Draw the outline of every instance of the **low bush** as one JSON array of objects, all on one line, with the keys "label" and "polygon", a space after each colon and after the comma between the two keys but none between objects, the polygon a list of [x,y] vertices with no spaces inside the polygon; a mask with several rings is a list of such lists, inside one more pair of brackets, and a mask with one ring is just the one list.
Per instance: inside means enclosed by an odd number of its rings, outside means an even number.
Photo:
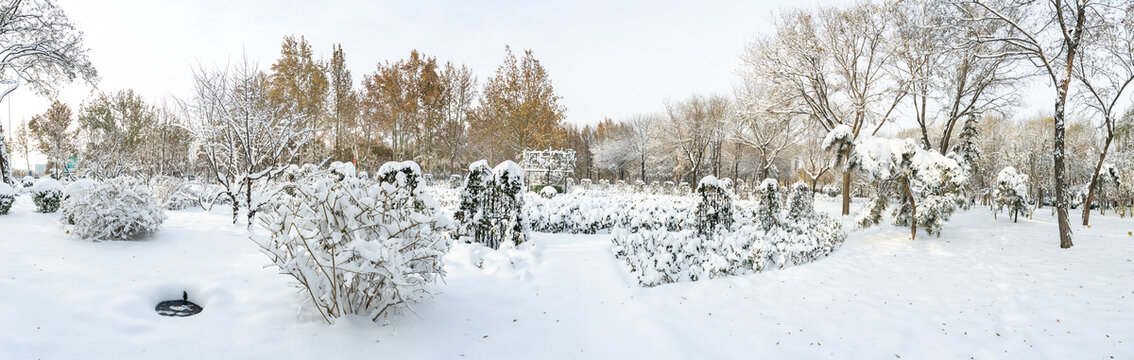
[{"label": "low bush", "polygon": [[334,319],[349,314],[359,314],[375,320],[427,295],[425,287],[443,276],[443,257],[452,244],[446,233],[451,227],[450,220],[437,210],[437,204],[425,191],[418,165],[412,162],[384,164],[372,181],[356,175],[352,169],[328,170],[300,178],[272,200],[260,219],[269,236],[255,239],[275,266],[296,280],[307,305],[313,307],[330,324]]},{"label": "low bush", "polygon": [[157,230],[167,217],[162,208],[151,194],[146,183],[133,177],[124,176],[91,184],[84,189],[70,194],[63,202],[64,216],[74,224],[72,233],[84,239],[95,240],[134,240],[147,237]]},{"label": "low bush", "polygon": [[7,214],[15,200],[16,193],[12,187],[5,183],[0,182],[0,215]]},{"label": "low bush", "polygon": [[37,208],[37,211],[43,213],[52,213],[58,211],[63,193],[63,186],[58,180],[46,177],[39,180],[32,189],[32,195],[33,201]]}]

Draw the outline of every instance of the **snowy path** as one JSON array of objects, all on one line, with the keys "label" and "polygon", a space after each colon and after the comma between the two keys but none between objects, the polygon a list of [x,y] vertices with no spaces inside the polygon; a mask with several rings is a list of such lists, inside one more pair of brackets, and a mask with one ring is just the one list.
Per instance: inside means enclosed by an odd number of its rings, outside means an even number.
[{"label": "snowy path", "polygon": [[[317,318],[297,316],[298,297],[285,278],[269,268],[243,226],[228,225],[228,216],[191,211],[175,212],[154,239],[148,241],[91,243],[66,236],[53,215],[33,214],[24,197],[10,215],[0,216],[0,333],[0,359],[151,358],[176,359],[223,358],[243,359],[366,358],[501,359],[645,358],[650,359],[730,358],[973,358],[1079,359],[1134,358],[1134,235],[1134,220],[1098,216],[1092,229],[1076,227],[1076,247],[1059,250],[1052,217],[1041,211],[1035,219],[1013,224],[982,209],[960,213],[946,226],[943,237],[906,240],[907,230],[888,226],[852,232],[843,249],[814,263],[745,276],[640,289],[609,253],[609,236],[534,234],[534,259],[517,258],[516,268],[484,270],[454,254],[448,259],[446,283],[435,288],[436,296],[384,326],[349,317],[330,327]],[[153,313],[153,303],[179,294],[183,288],[205,307],[203,314],[183,319],[162,318]]]}]

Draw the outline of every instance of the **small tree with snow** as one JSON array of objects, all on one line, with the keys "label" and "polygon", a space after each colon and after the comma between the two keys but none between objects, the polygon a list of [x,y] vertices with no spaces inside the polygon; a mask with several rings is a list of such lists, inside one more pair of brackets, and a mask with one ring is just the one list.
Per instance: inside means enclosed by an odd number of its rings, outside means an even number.
[{"label": "small tree with snow", "polygon": [[814,211],[812,200],[812,190],[806,183],[800,182],[792,183],[788,199],[788,215],[793,219],[811,215]]},{"label": "small tree with snow", "polygon": [[1009,166],[1004,168],[998,173],[995,194],[996,211],[993,216],[1005,207],[1015,223],[1018,219],[1018,214],[1027,212],[1027,191],[1028,175],[1018,173],[1014,167]]},{"label": "small tree with snow", "polygon": [[[939,236],[943,224],[964,200],[961,191],[968,177],[958,162],[933,150],[926,150],[911,139],[894,139],[863,137],[855,141],[847,159],[843,160],[846,164],[846,171],[861,171],[867,174],[869,179],[875,186],[875,194],[861,213],[857,222],[862,227],[875,225],[880,222],[890,196],[896,196],[899,204],[892,215],[895,225],[910,226],[912,239],[916,238],[917,227],[922,227],[928,234]],[[829,138],[825,142],[828,148],[843,148],[842,140]]]},{"label": "small tree with snow", "polygon": [[32,190],[32,197],[38,212],[45,213],[52,213],[58,211],[62,198],[63,188],[62,184],[58,181],[49,177],[45,177],[36,183]]},{"label": "small tree with snow", "polygon": [[454,236],[458,238],[475,235],[478,231],[487,232],[488,226],[487,219],[484,218],[484,210],[481,204],[485,194],[489,189],[492,179],[492,170],[484,159],[469,164],[469,172],[460,195],[460,203],[458,208],[454,213],[454,220],[458,224]]},{"label": "small tree with snow", "polygon": [[308,305],[313,306],[327,322],[347,314],[359,314],[375,320],[428,294],[424,287],[443,276],[443,258],[451,244],[444,232],[450,228],[450,220],[438,211],[436,203],[426,192],[420,180],[420,168],[413,162],[384,164],[375,176],[377,183],[358,177],[349,167],[336,172],[328,171],[305,178],[294,184],[292,192],[281,192],[261,218],[261,223],[270,233],[269,237],[257,239],[264,252],[282,272],[295,278]]},{"label": "small tree with snow", "polygon": [[132,177],[124,176],[90,184],[86,187],[71,194],[63,201],[64,214],[74,224],[73,233],[83,239],[96,240],[131,240],[145,237],[156,231],[167,217],[164,213],[162,207],[151,194],[145,182]]},{"label": "small tree with snow", "polygon": [[758,206],[756,210],[756,218],[762,229],[768,230],[779,224],[779,218],[781,210],[781,190],[778,182],[774,179],[765,179],[760,184],[758,189]]},{"label": "small tree with snow", "polygon": [[515,162],[507,161],[500,163],[497,167],[490,169],[485,161],[481,160],[470,165],[468,177],[461,195],[461,205],[454,215],[458,223],[456,237],[467,242],[476,242],[495,249],[499,248],[504,243],[509,243],[513,246],[519,245],[528,239],[527,229],[523,211],[524,203],[524,171]]},{"label": "small tree with snow", "polygon": [[711,236],[719,228],[731,228],[734,219],[733,208],[733,194],[731,188],[731,181],[727,179],[719,179],[711,175],[702,178],[699,182],[696,190],[700,197],[697,207],[697,221],[698,235]]},{"label": "small tree with snow", "polygon": [[514,162],[506,160],[493,169],[493,186],[499,195],[499,205],[496,215],[500,220],[496,230],[500,233],[502,241],[511,241],[513,245],[518,245],[529,240],[523,215],[524,200],[523,196],[526,188],[524,182],[524,170]]}]

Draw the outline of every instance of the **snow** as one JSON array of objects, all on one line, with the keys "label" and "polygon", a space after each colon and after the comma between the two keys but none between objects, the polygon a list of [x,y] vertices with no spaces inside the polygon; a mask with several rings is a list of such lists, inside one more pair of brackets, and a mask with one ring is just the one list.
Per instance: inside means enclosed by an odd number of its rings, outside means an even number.
[{"label": "snow", "polygon": [[[170,212],[162,230],[143,242],[84,242],[66,235],[55,214],[36,214],[27,195],[22,195],[8,215],[0,216],[0,337],[0,358],[165,359],[236,358],[277,359],[374,357],[438,359],[717,358],[849,358],[883,359],[966,358],[1131,358],[1134,351],[1134,220],[1092,215],[1092,228],[1075,227],[1076,247],[1059,250],[1055,218],[1043,210],[1015,225],[983,208],[957,212],[940,238],[908,240],[908,229],[886,225],[851,232],[840,250],[814,262],[761,273],[642,288],[611,254],[611,235],[532,234],[531,248],[503,249],[495,253],[458,243],[446,257],[445,282],[431,285],[434,296],[381,326],[361,317],[346,317],[329,326],[312,313],[299,314],[300,299],[286,276],[271,268],[244,225],[231,225],[231,214],[194,209]],[[153,311],[159,301],[180,299],[183,291],[205,311],[189,318],[167,318]],[[816,207],[831,214],[838,211],[838,200],[818,200]]]},{"label": "snow", "polygon": [[63,191],[63,195],[65,198],[76,194],[81,191],[82,191],[97,183],[93,180],[89,179],[81,179],[71,183],[67,185]]},{"label": "snow", "polygon": [[15,196],[16,194],[12,187],[5,183],[0,183],[0,196]]},{"label": "snow", "polygon": [[40,193],[50,191],[57,191],[62,192],[64,189],[62,184],[58,181],[49,177],[45,177],[36,182],[33,188],[33,192]]}]

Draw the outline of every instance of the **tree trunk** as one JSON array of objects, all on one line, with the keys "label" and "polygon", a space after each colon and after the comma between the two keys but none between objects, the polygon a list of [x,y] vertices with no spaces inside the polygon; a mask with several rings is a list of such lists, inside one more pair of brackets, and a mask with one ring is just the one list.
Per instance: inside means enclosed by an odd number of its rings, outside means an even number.
[{"label": "tree trunk", "polygon": [[903,177],[903,183],[909,202],[911,210],[910,217],[911,237],[911,241],[916,239],[917,224],[916,211],[916,202],[911,189],[909,185],[909,180]]},{"label": "tree trunk", "polygon": [[246,177],[245,179],[246,185],[246,205],[248,209],[247,218],[248,225],[247,223],[248,228],[252,228],[253,224],[253,220],[255,216],[256,212],[252,202],[252,182],[250,178]]},{"label": "tree trunk", "polygon": [[849,171],[843,171],[842,194],[842,215],[849,215],[850,203],[851,203],[850,192],[851,175]]},{"label": "tree trunk", "polygon": [[[1100,171],[1108,152],[1113,136],[1108,136],[1105,140],[1104,145],[1089,185],[1088,194],[1083,206],[1082,225],[1087,227],[1089,224],[1090,208],[1094,197],[1099,176]],[[1102,206],[1100,203],[1100,214],[1102,214]]]},{"label": "tree trunk", "polygon": [[[1060,247],[1065,249],[1073,246],[1071,235],[1071,230],[1068,217],[1068,205],[1066,200],[1064,184],[1065,166],[1065,157],[1064,148],[1065,130],[1064,123],[1065,119],[1064,108],[1069,81],[1064,80],[1060,87],[1060,96],[1057,100],[1054,118],[1054,149],[1053,154],[1054,164],[1055,207],[1057,214],[1060,243]],[[1068,64],[1068,72],[1072,64]]]}]

